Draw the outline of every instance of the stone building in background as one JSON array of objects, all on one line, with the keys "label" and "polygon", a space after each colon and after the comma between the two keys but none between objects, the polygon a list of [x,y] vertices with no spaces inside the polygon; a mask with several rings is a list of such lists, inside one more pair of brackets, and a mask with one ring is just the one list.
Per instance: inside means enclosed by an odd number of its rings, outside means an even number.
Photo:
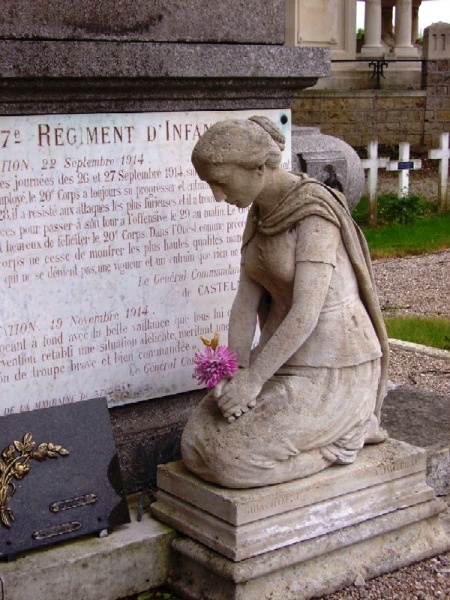
[{"label": "stone building in background", "polygon": [[450,130],[450,101],[446,86],[446,79],[449,73],[450,47],[448,40],[449,25],[445,23],[433,24],[424,31],[423,44],[420,38],[419,21],[421,4],[434,0],[365,0],[364,36],[359,40],[356,35],[357,1],[352,0],[287,0],[286,7],[286,43],[290,45],[329,47],[331,54],[331,76],[320,80],[314,88],[302,92],[294,104],[294,124],[302,126],[311,125],[320,126],[323,133],[340,137],[353,146],[365,146],[374,139],[383,144],[397,144],[408,140],[416,150],[427,150],[436,145],[440,134]]},{"label": "stone building in background", "polygon": [[365,17],[362,37],[357,38],[357,0],[325,0],[320,3],[322,9],[317,11],[318,5],[314,0],[286,0],[286,44],[298,46],[324,46],[330,48],[332,62],[332,74],[330,79],[319,82],[318,87],[324,89],[367,88],[373,70],[367,66],[371,58],[403,61],[390,63],[383,73],[383,87],[403,87],[420,89],[422,49],[419,26],[420,5],[425,2],[434,0],[365,0]]}]

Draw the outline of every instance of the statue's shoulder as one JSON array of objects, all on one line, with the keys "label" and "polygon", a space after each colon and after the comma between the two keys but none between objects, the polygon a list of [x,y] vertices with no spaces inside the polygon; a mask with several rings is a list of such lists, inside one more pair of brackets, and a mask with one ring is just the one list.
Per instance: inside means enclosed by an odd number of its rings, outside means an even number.
[{"label": "statue's shoulder", "polygon": [[315,198],[320,202],[321,200],[330,203],[337,202],[348,210],[348,206],[346,198],[344,194],[338,190],[331,188],[322,182],[303,173],[296,174],[300,180],[300,185],[298,189],[300,194],[307,196],[311,199]]}]

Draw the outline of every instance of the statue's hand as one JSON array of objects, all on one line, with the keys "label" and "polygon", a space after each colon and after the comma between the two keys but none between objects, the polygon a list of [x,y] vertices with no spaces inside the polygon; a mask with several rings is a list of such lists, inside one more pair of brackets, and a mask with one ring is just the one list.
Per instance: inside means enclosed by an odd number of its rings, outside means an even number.
[{"label": "statue's hand", "polygon": [[223,379],[216,386],[213,393],[219,408],[226,419],[231,422],[245,413],[256,405],[256,399],[263,386],[251,376],[250,371],[246,369],[241,369],[233,376],[231,380]]}]

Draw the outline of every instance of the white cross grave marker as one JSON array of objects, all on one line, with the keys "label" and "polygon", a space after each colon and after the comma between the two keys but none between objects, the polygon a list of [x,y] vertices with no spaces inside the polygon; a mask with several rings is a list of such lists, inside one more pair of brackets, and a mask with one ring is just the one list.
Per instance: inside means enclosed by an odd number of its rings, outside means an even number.
[{"label": "white cross grave marker", "polygon": [[438,203],[439,211],[443,211],[447,209],[448,191],[447,192],[450,153],[449,144],[449,133],[442,133],[440,137],[440,149],[433,149],[428,152],[428,158],[439,160],[439,172],[438,195]]},{"label": "white cross grave marker", "polygon": [[409,171],[421,169],[422,165],[422,161],[420,159],[410,160],[410,146],[409,142],[403,142],[399,144],[399,160],[395,161],[388,160],[387,170],[392,171],[399,171],[398,180],[398,197],[400,198],[408,195],[409,191]]},{"label": "white cross grave marker", "polygon": [[389,159],[383,158],[378,158],[378,141],[371,141],[368,146],[368,158],[361,161],[363,168],[368,171],[367,185],[368,191],[369,209],[368,222],[369,226],[377,226],[377,193],[378,171],[379,168],[385,168]]}]

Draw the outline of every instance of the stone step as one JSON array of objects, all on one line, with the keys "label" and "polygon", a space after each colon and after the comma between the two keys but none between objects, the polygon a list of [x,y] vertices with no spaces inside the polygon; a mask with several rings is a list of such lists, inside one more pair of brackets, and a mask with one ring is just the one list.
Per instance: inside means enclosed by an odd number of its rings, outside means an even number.
[{"label": "stone step", "polygon": [[131,505],[132,522],[117,528],[105,538],[89,536],[18,556],[14,562],[0,562],[0,600],[47,600],[51,598],[55,600],[115,600],[165,584],[169,568],[171,542],[176,536],[175,531],[144,514],[141,522],[136,522],[136,509]]},{"label": "stone step", "polygon": [[[333,592],[354,582],[358,576],[368,579],[445,551],[450,547],[450,540],[443,515],[447,503],[436,498],[433,489],[426,484],[426,451],[395,440],[390,440],[378,446],[368,446],[360,454],[361,461],[346,467],[332,467],[305,479],[303,493],[296,489],[297,481],[289,488],[282,484],[256,490],[226,490],[202,481],[191,482],[192,504],[185,499],[186,491],[182,482],[185,473],[171,465],[162,468],[164,483],[169,482],[172,492],[160,489],[151,510],[159,518],[190,537],[175,539],[173,543],[174,565],[168,581],[169,587],[184,598],[211,600],[307,600]],[[231,520],[256,515],[260,518],[236,525],[214,514],[219,508]],[[281,508],[288,507],[283,511],[272,499],[282,496]],[[274,512],[268,516],[262,516],[266,510]],[[239,511],[242,506],[255,510]],[[200,501],[195,502],[194,489]],[[227,500],[221,505],[217,498]],[[360,488],[359,480],[366,484]]]},{"label": "stone step", "polygon": [[356,462],[350,465],[331,467],[310,477],[282,484],[247,490],[227,489],[207,483],[187,471],[180,462],[170,463],[159,467],[157,501],[152,506],[152,512],[160,520],[234,561],[239,561],[313,538],[317,538],[382,515],[426,502],[434,497],[434,490],[426,484],[426,451],[390,438],[384,443],[365,447],[360,453]]},{"label": "stone step", "polygon": [[[311,505],[236,527],[196,507],[163,492],[158,492],[158,501],[152,505],[152,512],[156,517],[180,531],[234,561],[240,561],[310,539],[315,539],[359,523],[365,522],[385,514],[417,506],[434,499],[434,491],[425,484],[425,473],[419,473]],[[410,515],[415,518],[413,510]]]},{"label": "stone step", "polygon": [[[358,577],[369,579],[392,571],[448,550],[450,544],[449,531],[444,529],[438,515],[440,501],[433,500],[408,509],[397,511],[336,532],[239,562],[232,561],[194,540],[187,538],[177,538],[173,544],[177,568],[171,572],[169,587],[184,598],[210,600],[308,600],[326,595],[353,584]],[[411,523],[411,511],[416,512],[415,518]]]},{"label": "stone step", "polygon": [[424,472],[426,467],[426,451],[390,438],[385,443],[366,447],[360,452],[356,461],[350,465],[338,465],[314,475],[314,486],[310,482],[310,478],[305,478],[273,486],[243,490],[226,489],[202,481],[186,469],[180,461],[158,466],[158,488],[233,525],[239,526],[299,508],[314,504],[417,473]]}]

